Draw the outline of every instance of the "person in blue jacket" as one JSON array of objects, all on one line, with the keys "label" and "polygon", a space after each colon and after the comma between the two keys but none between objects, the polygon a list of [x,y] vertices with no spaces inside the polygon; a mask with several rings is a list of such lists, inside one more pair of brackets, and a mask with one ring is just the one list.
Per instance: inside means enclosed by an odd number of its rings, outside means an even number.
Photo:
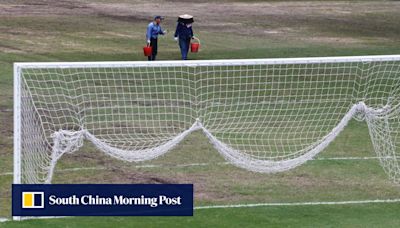
[{"label": "person in blue jacket", "polygon": [[156,57],[158,49],[158,35],[164,35],[166,34],[166,30],[162,30],[160,24],[163,19],[163,17],[159,16],[155,16],[154,21],[150,23],[149,24],[147,27],[146,37],[147,43],[147,45],[152,47],[152,55],[147,57],[150,62],[156,60]]},{"label": "person in blue jacket", "polygon": [[179,39],[179,45],[181,53],[182,59],[183,60],[187,60],[188,50],[189,52],[190,41],[194,38],[192,26],[193,21],[194,23],[193,16],[186,14],[179,16],[177,23],[176,31],[174,37],[174,38],[177,42]]}]

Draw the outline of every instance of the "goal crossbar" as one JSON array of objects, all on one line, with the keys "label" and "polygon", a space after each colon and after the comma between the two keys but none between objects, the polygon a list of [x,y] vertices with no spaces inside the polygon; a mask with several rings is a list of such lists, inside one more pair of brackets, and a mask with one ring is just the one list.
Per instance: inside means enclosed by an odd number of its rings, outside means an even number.
[{"label": "goal crossbar", "polygon": [[397,61],[400,59],[400,55],[374,55],[370,56],[350,56],[328,57],[314,57],[292,58],[279,58],[257,59],[231,59],[209,60],[194,60],[154,61],[110,61],[88,62],[17,62],[13,64],[17,68],[23,68],[27,69],[42,68],[50,69],[55,68],[80,68],[95,67],[99,68],[116,67],[145,67],[149,66],[164,67],[176,67],[185,66],[189,67],[206,66],[226,66],[255,65],[266,65],[289,64],[337,63],[371,62],[372,61]]}]

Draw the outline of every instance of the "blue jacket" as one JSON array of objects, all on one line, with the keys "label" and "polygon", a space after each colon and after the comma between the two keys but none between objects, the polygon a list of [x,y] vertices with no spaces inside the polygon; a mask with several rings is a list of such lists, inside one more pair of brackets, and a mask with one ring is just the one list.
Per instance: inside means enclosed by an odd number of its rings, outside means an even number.
[{"label": "blue jacket", "polygon": [[147,40],[150,40],[150,38],[154,38],[154,39],[158,38],[158,36],[159,34],[164,35],[164,33],[160,25],[158,25],[153,22],[151,22],[148,26],[147,28],[146,37]]},{"label": "blue jacket", "polygon": [[177,24],[176,31],[174,37],[178,37],[184,39],[190,38],[193,37],[193,31],[191,25],[189,27],[183,23],[178,22]]}]

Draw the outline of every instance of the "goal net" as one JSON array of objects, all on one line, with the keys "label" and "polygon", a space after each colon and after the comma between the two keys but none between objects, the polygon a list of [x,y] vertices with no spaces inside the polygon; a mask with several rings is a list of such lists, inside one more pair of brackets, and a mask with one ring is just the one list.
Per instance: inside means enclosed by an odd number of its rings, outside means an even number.
[{"label": "goal net", "polygon": [[288,170],[300,165],[313,158],[334,140],[352,118],[367,122],[370,136],[376,153],[385,171],[394,182],[400,182],[400,55],[392,56],[332,57],[310,58],[239,60],[132,62],[21,63],[14,64],[14,137],[14,183],[50,183],[57,162],[64,154],[76,152],[85,141],[90,142],[101,151],[123,161],[138,162],[157,158],[169,151],[193,131],[202,131],[220,154],[231,164],[255,172],[270,173]]}]

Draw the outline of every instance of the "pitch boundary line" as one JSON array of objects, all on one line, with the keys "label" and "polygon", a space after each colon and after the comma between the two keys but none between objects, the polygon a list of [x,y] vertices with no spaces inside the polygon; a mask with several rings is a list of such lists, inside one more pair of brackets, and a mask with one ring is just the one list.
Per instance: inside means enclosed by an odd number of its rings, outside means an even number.
[{"label": "pitch boundary line", "polygon": [[0,223],[3,222],[11,221],[9,219],[0,217]]},{"label": "pitch boundary line", "polygon": [[237,208],[252,207],[273,206],[298,206],[319,205],[340,205],[355,204],[359,204],[380,203],[400,203],[400,199],[387,199],[385,200],[381,199],[378,199],[374,200],[370,200],[348,201],[336,201],[328,202],[330,201],[322,202],[305,202],[283,203],[267,203],[247,204],[219,205],[203,206],[199,206],[193,208],[196,210],[208,209],[227,208]]},{"label": "pitch boundary line", "polygon": [[[268,203],[246,204],[240,204],[224,205],[220,205],[200,206],[194,207],[194,210],[214,209],[233,208],[246,208],[257,207],[280,206],[306,206],[329,205],[339,205],[360,204],[383,203],[400,203],[400,199],[385,199],[387,200],[380,199],[376,199],[374,200],[370,200],[348,201],[334,201],[328,202],[330,201],[322,202],[305,202],[283,203]],[[30,217],[29,219],[42,219],[57,218],[55,217],[40,217],[34,218]],[[4,218],[0,218],[0,222],[4,222],[11,221],[10,219]],[[64,217],[60,217],[58,218],[62,218]],[[70,216],[73,217],[75,216]],[[24,220],[26,219],[21,219]]]}]

